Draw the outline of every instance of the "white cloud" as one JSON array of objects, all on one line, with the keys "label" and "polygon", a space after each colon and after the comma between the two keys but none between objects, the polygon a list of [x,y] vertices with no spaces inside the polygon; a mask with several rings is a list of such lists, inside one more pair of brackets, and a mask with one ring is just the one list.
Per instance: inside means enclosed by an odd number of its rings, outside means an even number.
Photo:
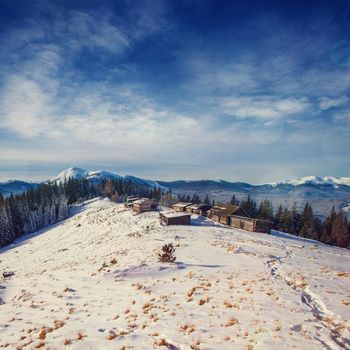
[{"label": "white cloud", "polygon": [[336,97],[322,97],[318,100],[320,101],[319,106],[321,110],[327,110],[334,107],[339,107],[348,104],[350,100],[349,99],[347,96],[343,95],[344,96]]},{"label": "white cloud", "polygon": [[252,118],[264,121],[278,121],[307,110],[310,106],[310,104],[306,98],[280,98],[272,96],[245,96],[241,97],[230,97],[221,99],[220,107],[223,112],[227,114],[241,119]]},{"label": "white cloud", "polygon": [[79,49],[83,47],[87,47],[90,49],[101,48],[116,53],[121,53],[125,48],[129,46],[129,41],[127,35],[119,28],[111,24],[107,17],[93,17],[89,14],[84,12],[72,11],[66,23],[62,23],[66,30],[60,33],[64,38],[68,39],[67,43],[69,47]]},{"label": "white cloud", "polygon": [[347,110],[340,113],[338,113],[333,116],[333,120],[336,122],[341,123],[346,123],[350,125],[350,110]]},{"label": "white cloud", "polygon": [[50,134],[56,130],[51,129],[53,118],[52,120],[53,109],[52,102],[39,83],[20,76],[13,76],[9,77],[6,89],[0,97],[0,111],[1,115],[0,122],[0,127],[7,129],[25,137],[34,137],[44,133]]}]

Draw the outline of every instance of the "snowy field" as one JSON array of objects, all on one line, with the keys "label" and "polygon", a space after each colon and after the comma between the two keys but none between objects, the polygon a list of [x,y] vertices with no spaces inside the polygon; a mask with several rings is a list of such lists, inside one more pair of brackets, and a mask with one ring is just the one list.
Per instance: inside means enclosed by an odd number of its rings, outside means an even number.
[{"label": "snowy field", "polygon": [[[190,349],[350,349],[350,250],[325,246],[316,242],[297,239],[285,234],[269,235],[246,232],[224,227],[205,219],[193,216],[193,226],[166,227],[161,226],[156,212],[135,215],[128,209],[105,200],[97,199],[77,208],[73,216],[64,222],[27,237],[0,252],[0,348],[13,349]],[[158,263],[157,254],[163,244],[173,242],[176,247],[177,264]],[[5,271],[13,271],[15,275],[5,278],[1,275]]]}]

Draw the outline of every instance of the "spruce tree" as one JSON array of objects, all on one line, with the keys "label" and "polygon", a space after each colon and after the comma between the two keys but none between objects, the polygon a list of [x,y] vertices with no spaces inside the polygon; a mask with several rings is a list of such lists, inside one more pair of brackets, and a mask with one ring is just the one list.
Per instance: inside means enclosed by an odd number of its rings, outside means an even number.
[{"label": "spruce tree", "polygon": [[210,200],[208,194],[206,194],[205,199],[204,197],[203,204],[211,205],[210,204]]},{"label": "spruce tree", "polygon": [[15,238],[15,237],[10,219],[10,217],[8,216],[6,208],[4,199],[1,193],[0,194],[0,247],[12,242]]},{"label": "spruce tree", "polygon": [[332,227],[332,237],[335,242],[336,245],[340,247],[348,247],[350,243],[350,239],[347,220],[342,210],[341,210],[336,214]]},{"label": "spruce tree", "polygon": [[307,202],[302,213],[301,214],[301,223],[300,236],[302,237],[319,240],[319,233],[316,228],[315,223],[315,219],[312,208]]},{"label": "spruce tree", "polygon": [[274,221],[274,225],[275,229],[279,231],[283,231],[283,208],[281,204],[280,204],[277,211],[273,221]]},{"label": "spruce tree", "polygon": [[235,194],[232,194],[232,196],[230,200],[229,204],[234,205],[238,205],[238,202],[236,198]]}]

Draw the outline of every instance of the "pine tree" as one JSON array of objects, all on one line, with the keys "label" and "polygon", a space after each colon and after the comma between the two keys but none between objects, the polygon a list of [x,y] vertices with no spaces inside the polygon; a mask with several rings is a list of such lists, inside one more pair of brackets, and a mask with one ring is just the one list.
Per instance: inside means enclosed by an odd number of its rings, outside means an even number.
[{"label": "pine tree", "polygon": [[274,223],[274,228],[279,231],[283,231],[283,208],[281,204],[280,204],[277,211],[273,221]]},{"label": "pine tree", "polygon": [[292,208],[290,211],[291,225],[289,233],[296,235],[299,235],[301,228],[301,216],[297,209],[296,203],[294,203]]},{"label": "pine tree", "polygon": [[347,219],[342,210],[341,210],[336,214],[332,227],[332,236],[334,240],[336,245],[340,247],[348,247],[350,243],[350,238]]},{"label": "pine tree", "polygon": [[272,220],[273,218],[273,206],[271,202],[269,200],[265,199],[260,203],[259,207],[257,217],[262,220]]},{"label": "pine tree", "polygon": [[302,237],[319,240],[319,232],[317,232],[315,225],[315,219],[312,208],[309,204],[310,203],[306,203],[306,204],[303,211],[301,215],[301,223],[300,236]]},{"label": "pine tree", "polygon": [[15,238],[15,237],[10,219],[10,217],[8,216],[6,208],[4,199],[1,193],[0,194],[0,247],[12,242]]},{"label": "pine tree", "polygon": [[241,206],[247,213],[251,218],[256,218],[257,214],[257,205],[255,201],[251,199],[250,195],[248,195],[247,199],[242,201],[241,204]]},{"label": "pine tree", "polygon": [[160,205],[166,207],[171,208],[175,201],[171,192],[169,192],[167,193],[162,195],[162,196],[159,202]]},{"label": "pine tree", "polygon": [[329,215],[326,219],[322,225],[321,237],[320,238],[321,242],[325,243],[326,244],[335,244],[335,241],[333,236],[332,235],[332,230],[336,215],[335,207],[333,206],[331,211]]},{"label": "pine tree", "polygon": [[197,194],[193,194],[192,199],[190,202],[195,204],[199,204],[201,202],[199,196]]},{"label": "pine tree", "polygon": [[238,202],[236,198],[235,194],[232,194],[232,196],[230,200],[229,204],[234,205],[238,205]]},{"label": "pine tree", "polygon": [[68,216],[68,201],[65,195],[61,195],[61,197],[59,203],[58,213],[57,220],[60,221],[61,221],[67,218]]},{"label": "pine tree", "polygon": [[211,205],[210,204],[210,200],[208,194],[206,194],[205,199],[204,197],[203,204]]}]

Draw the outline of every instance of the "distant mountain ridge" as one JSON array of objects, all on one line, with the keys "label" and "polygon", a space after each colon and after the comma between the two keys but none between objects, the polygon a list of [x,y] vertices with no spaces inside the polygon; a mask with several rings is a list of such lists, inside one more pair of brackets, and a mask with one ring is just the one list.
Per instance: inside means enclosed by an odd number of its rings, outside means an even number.
[{"label": "distant mountain ridge", "polygon": [[[244,182],[231,182],[223,180],[197,180],[187,181],[183,180],[173,181],[157,181],[145,179],[129,175],[123,176],[106,171],[92,171],[76,167],[71,167],[61,172],[54,177],[45,182],[54,182],[61,183],[71,178],[80,179],[85,178],[95,184],[97,184],[104,179],[120,179],[129,180],[140,185],[152,188],[160,188],[165,191],[170,190],[175,194],[179,193],[183,194],[187,194],[191,196],[195,193],[203,197],[207,194],[217,202],[224,202],[229,200],[234,193],[237,199],[241,200],[249,194],[258,201],[266,198],[272,201],[275,207],[280,204],[291,206],[296,201],[300,208],[308,201],[315,207],[315,211],[319,213],[327,213],[333,205],[337,208],[344,207],[345,203],[350,203],[350,177],[341,177],[327,176],[323,177],[311,176],[302,177],[298,179],[288,180],[279,182],[255,185]],[[7,196],[13,193],[20,193],[36,187],[40,184],[16,180],[0,183],[0,192]]]},{"label": "distant mountain ridge", "polygon": [[39,184],[37,183],[28,182],[19,180],[9,180],[9,181],[2,183],[0,183],[0,194],[1,192],[4,196],[8,196],[12,194],[11,193],[15,194],[20,193],[27,191],[31,189],[37,188]]},{"label": "distant mountain ridge", "polygon": [[341,177],[327,176],[323,177],[311,176],[305,176],[307,177],[302,177],[298,179],[288,180],[280,182],[275,183],[271,183],[271,185],[275,186],[283,184],[289,184],[295,186],[303,185],[307,184],[320,185],[334,185],[332,186],[343,185],[350,186],[350,177]]}]

